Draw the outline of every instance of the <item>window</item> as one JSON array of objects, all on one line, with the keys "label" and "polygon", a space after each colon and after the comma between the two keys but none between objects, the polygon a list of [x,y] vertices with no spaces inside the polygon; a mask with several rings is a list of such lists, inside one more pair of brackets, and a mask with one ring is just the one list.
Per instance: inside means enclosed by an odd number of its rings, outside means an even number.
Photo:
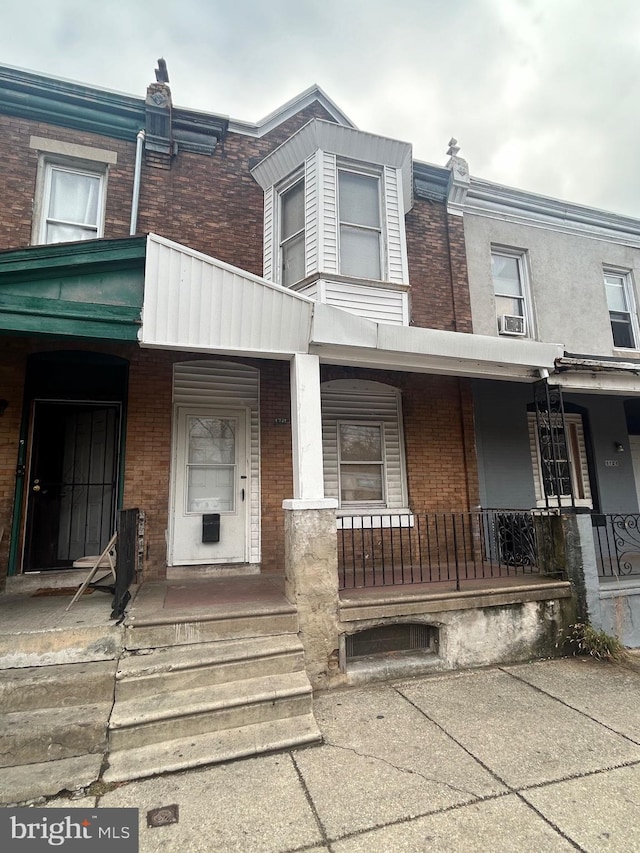
[{"label": "window", "polygon": [[40,243],[53,243],[91,239],[102,236],[103,220],[103,202],[104,174],[72,168],[55,163],[46,163],[42,203],[42,212],[39,239]]},{"label": "window", "polygon": [[553,505],[566,505],[571,503],[572,490],[576,504],[591,506],[592,502],[582,415],[565,413],[565,430],[561,429],[558,419],[558,428],[554,430],[556,438],[556,471],[544,464],[543,459],[552,459],[552,453],[549,447],[552,437],[550,427],[542,425],[539,430],[535,413],[529,412],[528,416],[529,434],[537,505],[544,506],[548,500]]},{"label": "window", "polygon": [[281,274],[280,281],[285,286],[291,286],[305,277],[304,185],[304,180],[300,180],[291,187],[283,192],[280,197],[281,214],[280,221],[280,254]]},{"label": "window", "polygon": [[384,505],[384,489],[383,428],[382,424],[361,424],[340,422],[338,426],[338,438],[340,497],[341,506],[352,504],[367,504]]},{"label": "window", "polygon": [[604,277],[614,347],[636,349],[638,338],[637,321],[635,311],[632,286],[630,272],[605,272]]},{"label": "window", "polygon": [[493,250],[491,255],[492,271],[498,328],[499,334],[521,336],[528,334],[525,267],[523,254],[518,252]]},{"label": "window", "polygon": [[339,169],[338,174],[339,237],[340,243],[340,270],[342,274],[361,278],[378,280],[382,280],[381,247],[381,227],[379,179],[375,176]]},{"label": "window", "polygon": [[400,390],[379,382],[344,379],[324,382],[321,389],[325,496],[339,499],[339,515],[355,514],[371,509],[374,514],[389,512],[400,513],[408,511]]}]

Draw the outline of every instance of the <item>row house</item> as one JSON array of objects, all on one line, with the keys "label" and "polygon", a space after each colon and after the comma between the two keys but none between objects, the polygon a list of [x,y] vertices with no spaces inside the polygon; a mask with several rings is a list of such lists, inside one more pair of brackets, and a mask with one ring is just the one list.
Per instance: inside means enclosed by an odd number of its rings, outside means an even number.
[{"label": "row house", "polygon": [[[209,617],[207,582],[228,578],[241,601],[270,578],[284,601],[280,624],[293,613],[309,690],[401,672],[487,663],[553,652],[576,611],[564,560],[550,555],[559,524],[585,528],[552,512],[549,496],[571,477],[584,480],[566,493],[575,506],[598,494],[600,514],[637,507],[630,457],[635,412],[615,383],[636,381],[615,351],[600,352],[596,377],[584,367],[597,336],[582,322],[599,306],[597,341],[626,349],[637,326],[632,302],[634,223],[566,209],[546,200],[535,224],[513,202],[511,192],[472,179],[452,140],[446,167],[415,161],[411,144],[361,131],[321,89],[312,87],[256,124],[175,106],[161,69],[143,97],[128,96],[3,66],[0,70],[0,332],[0,574],[12,601],[35,578],[63,584],[80,560],[108,550],[122,509],[140,513],[131,554],[137,589],[114,658],[161,645],[159,660],[171,671],[171,649],[180,645],[198,671],[222,616]],[[253,747],[176,744],[151,761],[143,740],[157,723],[160,741],[171,727],[141,687],[130,692],[142,703],[128,715],[149,724],[127,741],[122,710],[110,714],[110,748],[124,756],[113,780],[315,739],[318,731],[308,719],[302,735],[250,731]],[[240,638],[257,641],[268,598],[242,610]],[[555,468],[535,460],[546,415]],[[581,319],[576,297],[599,276],[600,289]],[[569,380],[560,422],[548,410],[556,388]],[[5,659],[16,663],[20,616],[14,636],[1,636]],[[213,718],[211,686],[198,686],[197,703]],[[269,684],[274,695],[302,692],[297,684]],[[170,627],[170,601],[191,602]],[[537,209],[534,197],[514,194],[521,208]],[[124,542],[117,541],[116,563],[120,569]],[[206,735],[201,718],[194,743]]]},{"label": "row house", "polygon": [[509,381],[474,380],[473,388],[480,503],[484,506],[531,509],[570,508],[589,515],[593,531],[593,593],[589,609],[592,622],[632,646],[640,644],[640,538],[638,509],[640,492],[640,333],[638,322],[637,283],[640,279],[640,221],[472,178],[455,201],[464,220],[474,334],[518,341],[524,348],[534,341],[556,344],[559,350],[547,361],[539,362],[537,382],[526,381],[514,370]]}]

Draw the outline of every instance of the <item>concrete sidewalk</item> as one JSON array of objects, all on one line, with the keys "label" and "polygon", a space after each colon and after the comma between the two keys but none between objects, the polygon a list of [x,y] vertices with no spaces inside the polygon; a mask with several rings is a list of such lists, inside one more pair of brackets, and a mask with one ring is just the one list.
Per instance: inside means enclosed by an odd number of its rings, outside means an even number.
[{"label": "concrete sidewalk", "polygon": [[[47,806],[136,807],[140,810],[140,851],[223,853],[265,851],[332,851],[336,853],[427,851],[636,851],[640,850],[640,672],[587,659],[563,659],[440,675],[320,694],[315,699],[316,716],[326,742],[319,746],[125,784],[96,796],[74,800],[52,799]],[[148,810],[178,804],[179,823],[148,829]]]}]

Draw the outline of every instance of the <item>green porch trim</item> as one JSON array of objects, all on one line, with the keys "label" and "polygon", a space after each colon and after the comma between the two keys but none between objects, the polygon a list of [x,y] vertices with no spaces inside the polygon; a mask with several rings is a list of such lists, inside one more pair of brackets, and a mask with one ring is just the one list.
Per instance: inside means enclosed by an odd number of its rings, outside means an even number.
[{"label": "green porch trim", "polygon": [[97,240],[35,247],[0,253],[0,332],[9,333],[54,335],[136,341],[139,327],[144,293],[144,268],[146,249],[146,236],[119,240]]},{"label": "green porch trim", "polygon": [[135,236],[125,238],[111,239],[103,238],[95,240],[32,246],[25,248],[7,250],[0,252],[0,280],[3,284],[12,281],[32,280],[36,271],[46,274],[57,274],[61,271],[74,269],[79,272],[89,265],[93,267],[93,271],[103,268],[108,269],[131,266],[131,262],[140,261],[143,265],[146,254],[146,236]]},{"label": "green porch trim", "polygon": [[[5,333],[39,334],[74,337],[136,341],[138,329],[140,325],[140,310],[107,306],[94,306],[92,311],[83,310],[66,307],[62,311],[53,300],[30,300],[30,304],[25,303],[12,307],[7,300],[0,298],[0,330]],[[47,301],[53,305],[46,305]]]}]

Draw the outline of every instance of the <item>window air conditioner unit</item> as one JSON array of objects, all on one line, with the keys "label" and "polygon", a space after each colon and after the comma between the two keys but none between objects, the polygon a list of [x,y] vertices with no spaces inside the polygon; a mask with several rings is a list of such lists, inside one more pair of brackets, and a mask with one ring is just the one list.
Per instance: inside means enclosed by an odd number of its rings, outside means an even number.
[{"label": "window air conditioner unit", "polygon": [[502,315],[500,318],[499,327],[500,333],[505,335],[520,336],[524,336],[526,333],[526,321],[524,316],[510,315]]}]

